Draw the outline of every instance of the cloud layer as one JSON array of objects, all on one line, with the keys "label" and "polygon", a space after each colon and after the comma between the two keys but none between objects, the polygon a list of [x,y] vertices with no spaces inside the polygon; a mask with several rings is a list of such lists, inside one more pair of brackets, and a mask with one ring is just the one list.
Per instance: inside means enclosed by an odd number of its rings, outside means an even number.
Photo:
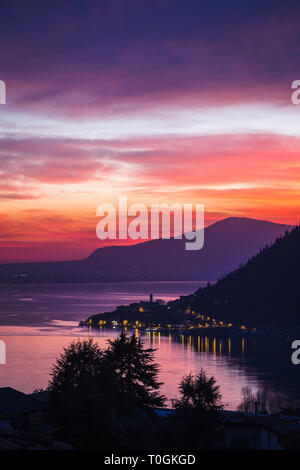
[{"label": "cloud layer", "polygon": [[1,240],[0,261],[19,259],[58,259],[84,256],[100,244],[95,236],[96,208],[101,202],[114,202],[119,194],[127,194],[131,202],[200,202],[206,205],[206,224],[230,215],[254,217],[297,224],[299,219],[300,185],[300,111],[290,100],[292,81],[298,78],[300,6],[296,1],[205,1],[155,0],[148,2],[129,0],[25,2],[3,0],[0,13],[0,78],[7,83],[7,105],[0,108],[0,192]]}]

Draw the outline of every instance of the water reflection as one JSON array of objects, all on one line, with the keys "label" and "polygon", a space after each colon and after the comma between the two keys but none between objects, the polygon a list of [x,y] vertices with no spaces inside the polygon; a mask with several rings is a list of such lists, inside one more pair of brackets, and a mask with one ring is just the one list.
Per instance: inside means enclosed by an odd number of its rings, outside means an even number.
[{"label": "water reflection", "polygon": [[[178,384],[182,376],[190,372],[197,373],[202,367],[210,375],[215,376],[228,409],[235,409],[240,401],[242,387],[249,386],[254,390],[263,388],[282,395],[284,392],[297,394],[297,382],[291,380],[290,372],[296,373],[295,368],[290,370],[286,366],[284,374],[280,373],[289,357],[283,354],[284,349],[280,348],[279,344],[266,346],[248,338],[235,337],[229,338],[222,338],[206,335],[176,334],[169,332],[166,336],[157,331],[148,331],[141,334],[139,330],[128,330],[129,334],[140,335],[146,347],[156,348],[155,357],[160,366],[160,373],[159,380],[163,382],[162,392],[171,400],[177,397],[178,391]],[[116,337],[120,332],[116,330],[84,328],[68,327],[64,325],[58,329],[28,328],[17,329],[18,335],[13,335],[13,327],[0,328],[0,339],[5,341],[7,349],[7,365],[0,365],[0,387],[10,386],[29,393],[38,388],[47,386],[50,370],[56,358],[63,348],[69,344],[72,339],[86,337],[94,337],[102,348],[106,347],[107,339]],[[295,388],[290,389],[291,382]]]},{"label": "water reflection", "polygon": [[[109,283],[78,285],[0,285],[0,335],[0,339],[5,341],[7,349],[7,365],[0,365],[0,386],[10,386],[29,393],[36,388],[47,386],[50,370],[62,348],[78,337],[95,337],[101,347],[106,347],[106,339],[118,336],[119,331],[100,328],[96,331],[91,328],[78,329],[78,321],[94,313],[112,310],[115,306],[149,298],[149,291],[166,301],[195,291],[199,286],[199,282],[166,282],[164,283]],[[197,372],[203,367],[209,375],[214,375],[221,386],[223,397],[229,408],[234,409],[239,402],[241,387],[250,386],[254,389],[264,388],[296,397],[300,396],[300,375],[297,367],[292,365],[290,345],[293,339],[279,341],[276,337],[269,341],[237,336],[222,338],[204,333],[199,335],[189,334],[175,334],[171,330],[166,336],[158,332],[147,331],[142,336],[144,342],[156,348],[156,359],[161,368],[160,380],[164,382],[163,391],[171,400],[176,397],[179,379],[188,372]],[[140,331],[136,329],[130,333],[139,335]]]},{"label": "water reflection", "polygon": [[[214,336],[168,333],[166,337],[162,337],[159,346],[155,341],[155,332],[146,332],[147,345],[158,348],[160,352],[159,358],[162,368],[161,379],[165,381],[164,392],[170,398],[176,395],[178,382],[183,375],[189,372],[197,372],[203,367],[209,374],[214,375],[221,386],[221,390],[228,409],[235,409],[240,400],[241,387],[250,386],[253,390],[264,389],[276,395],[293,400],[297,399],[300,388],[300,380],[295,367],[291,365],[289,343],[286,338],[280,339],[260,338],[235,335],[227,338],[219,338]],[[168,344],[168,353],[164,344]],[[172,363],[172,370],[169,364]]]},{"label": "water reflection", "polygon": [[[223,355],[231,357],[232,341],[230,337],[226,339],[206,336],[183,334],[173,334],[170,332],[167,336],[169,344],[174,343],[181,344],[181,350],[184,351],[203,353],[221,356]],[[160,345],[161,337],[161,332],[152,331],[142,332],[137,329],[134,329],[134,334],[141,337],[143,340],[146,336],[148,344],[154,348]],[[243,336],[237,340],[234,341],[235,347],[235,354],[239,356],[245,356],[246,340]],[[253,339],[253,344],[255,347],[255,339]],[[108,334],[106,329],[104,335]],[[128,331],[125,327],[123,331]]]}]

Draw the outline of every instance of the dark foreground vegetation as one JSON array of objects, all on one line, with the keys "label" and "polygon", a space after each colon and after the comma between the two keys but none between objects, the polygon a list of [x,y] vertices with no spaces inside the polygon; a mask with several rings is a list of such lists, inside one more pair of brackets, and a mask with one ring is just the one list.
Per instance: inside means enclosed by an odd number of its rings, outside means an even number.
[{"label": "dark foreground vegetation", "polygon": [[298,448],[300,444],[299,410],[265,391],[252,392],[248,387],[242,390],[242,401],[237,411],[224,411],[219,387],[213,377],[208,377],[205,371],[201,369],[196,375],[189,373],[181,379],[178,389],[178,398],[174,400],[172,409],[166,407],[166,399],[160,392],[161,383],[157,380],[159,369],[153,358],[154,349],[144,349],[140,337],[121,334],[118,338],[108,341],[108,347],[102,351],[93,339],[72,342],[58,359],[53,369],[47,393],[48,398],[46,415],[57,440],[66,442],[76,449],[119,450],[190,450],[235,448],[270,449]]},{"label": "dark foreground vegetation", "polygon": [[116,339],[108,341],[108,349],[102,351],[92,339],[74,342],[66,348],[54,367],[48,390],[49,397],[48,404],[49,420],[56,430],[57,438],[71,443],[75,449],[151,449],[210,448],[216,445],[219,420],[218,413],[222,408],[219,388],[215,383],[215,379],[207,377],[203,370],[196,376],[188,375],[182,379],[179,388],[179,399],[175,402],[173,411],[163,408],[166,400],[159,390],[161,384],[157,379],[158,367],[153,360],[153,349],[144,349],[139,337],[122,335]]},{"label": "dark foreground vegetation", "polygon": [[47,390],[36,390],[31,396],[10,388],[0,388],[0,450],[65,450],[78,449],[123,452],[138,450],[188,452],[204,449],[262,449],[275,450],[300,448],[300,409],[286,403],[266,391],[253,391],[247,387],[242,390],[243,399],[237,411],[224,411],[219,387],[213,377],[208,377],[202,368],[196,375],[189,373],[179,382],[178,398],[174,400],[172,409],[167,408],[165,399],[160,390],[161,384],[158,380],[158,366],[153,359],[153,350],[144,348],[139,338],[123,334],[114,340],[108,341],[108,346],[103,351],[93,339],[72,342],[57,359]]}]

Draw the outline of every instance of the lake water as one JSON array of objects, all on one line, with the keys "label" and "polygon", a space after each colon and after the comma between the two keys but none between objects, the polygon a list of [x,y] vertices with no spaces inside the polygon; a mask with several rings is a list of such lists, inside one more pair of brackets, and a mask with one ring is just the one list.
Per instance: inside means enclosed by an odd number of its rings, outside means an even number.
[{"label": "lake water", "polygon": [[[117,337],[118,330],[92,330],[78,327],[78,321],[92,314],[111,310],[119,305],[147,299],[151,292],[155,298],[170,300],[194,292],[200,284],[199,282],[145,282],[143,283],[111,283],[71,285],[0,285],[0,340],[4,341],[6,346],[6,364],[0,365],[0,387],[10,386],[28,393],[38,388],[47,386],[52,365],[64,346],[68,345],[73,339],[91,336],[104,348],[108,337]],[[299,387],[299,373],[297,367],[291,364],[290,341],[274,339],[261,341],[241,337],[223,338],[184,335],[180,336],[165,336],[152,332],[144,334],[142,338],[146,345],[156,347],[155,358],[160,366],[160,379],[164,384],[161,391],[171,400],[176,397],[179,379],[188,372],[197,372],[202,368],[215,377],[221,388],[224,403],[228,409],[235,409],[240,401],[242,387],[249,386],[254,390],[266,389],[275,394],[297,398]]]}]

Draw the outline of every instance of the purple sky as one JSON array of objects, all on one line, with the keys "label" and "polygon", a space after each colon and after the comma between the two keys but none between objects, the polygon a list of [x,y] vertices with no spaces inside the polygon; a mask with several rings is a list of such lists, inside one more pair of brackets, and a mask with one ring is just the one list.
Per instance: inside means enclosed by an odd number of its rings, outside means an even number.
[{"label": "purple sky", "polygon": [[0,107],[0,262],[23,259],[60,259],[84,256],[100,244],[95,235],[97,205],[103,202],[114,202],[118,194],[126,194],[130,201],[148,204],[155,202],[205,203],[207,224],[228,216],[245,216],[289,223],[299,222],[300,188],[300,108],[291,104],[291,82],[299,78],[300,26],[300,3],[295,1],[220,1],[181,0],[21,1],[3,0],[0,7],[0,78],[7,84],[7,104]]}]

